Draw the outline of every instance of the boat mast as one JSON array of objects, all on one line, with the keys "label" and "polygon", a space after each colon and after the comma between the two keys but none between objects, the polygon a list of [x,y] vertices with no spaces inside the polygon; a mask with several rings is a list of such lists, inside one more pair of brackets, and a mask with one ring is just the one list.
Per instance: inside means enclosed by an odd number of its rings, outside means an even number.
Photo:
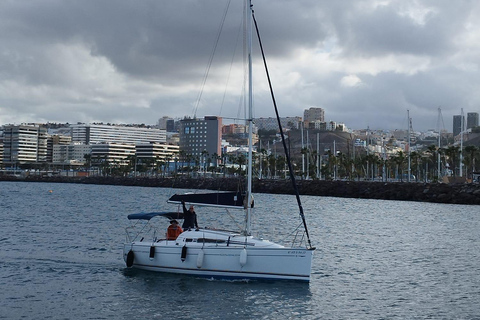
[{"label": "boat mast", "polygon": [[461,135],[460,154],[459,173],[460,178],[461,177],[463,177],[463,139],[465,128],[464,119],[464,115],[463,108],[461,108]]},{"label": "boat mast", "polygon": [[438,141],[437,160],[437,178],[439,182],[441,177],[440,170],[441,170],[440,165],[440,146],[442,139],[442,135],[440,129],[440,116],[442,113],[442,109],[438,108],[437,129],[438,127]]},{"label": "boat mast", "polygon": [[245,206],[246,208],[246,224],[245,235],[251,235],[251,215],[252,193],[252,160],[253,138],[252,140],[253,132],[253,114],[252,71],[252,9],[251,0],[245,0],[246,8],[245,13],[246,11],[247,47],[248,71],[248,117],[247,121],[248,127],[248,150],[247,173],[247,202]]},{"label": "boat mast", "polygon": [[407,181],[410,182],[411,168],[411,134],[410,130],[411,126],[411,121],[410,117],[409,110],[407,110],[407,114],[408,130],[408,168],[408,174]]}]

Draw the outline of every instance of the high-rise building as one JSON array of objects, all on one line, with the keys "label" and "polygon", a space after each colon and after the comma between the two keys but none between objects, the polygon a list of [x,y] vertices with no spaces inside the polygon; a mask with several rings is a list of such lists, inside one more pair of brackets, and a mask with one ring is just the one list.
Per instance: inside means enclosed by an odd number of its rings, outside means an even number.
[{"label": "high-rise building", "polygon": [[5,166],[12,166],[17,164],[46,162],[47,158],[47,129],[41,126],[35,125],[8,125],[4,127],[4,157],[3,161]]},{"label": "high-rise building", "polygon": [[479,126],[479,113],[473,112],[469,112],[471,113],[467,113],[467,122],[466,129],[470,129]]},{"label": "high-rise building", "polygon": [[166,143],[166,131],[159,129],[112,125],[84,124],[76,124],[71,125],[72,133],[72,142],[79,142],[85,144],[110,143],[122,143],[126,144],[149,143]]},{"label": "high-rise building", "polygon": [[453,118],[453,136],[459,135],[462,130],[462,116],[460,115],[454,115]]},{"label": "high-rise building", "polygon": [[210,116],[205,116],[204,119],[184,119],[180,121],[180,150],[191,156],[201,156],[205,151],[210,155],[216,154],[221,156],[222,121],[222,117]]},{"label": "high-rise building", "polygon": [[169,117],[165,116],[158,120],[158,128],[161,129],[165,130],[168,132],[175,132],[175,120]]},{"label": "high-rise building", "polygon": [[324,112],[324,108],[312,107],[308,109],[306,109],[304,110],[304,114],[303,121],[308,122],[318,121],[323,122],[325,121]]}]

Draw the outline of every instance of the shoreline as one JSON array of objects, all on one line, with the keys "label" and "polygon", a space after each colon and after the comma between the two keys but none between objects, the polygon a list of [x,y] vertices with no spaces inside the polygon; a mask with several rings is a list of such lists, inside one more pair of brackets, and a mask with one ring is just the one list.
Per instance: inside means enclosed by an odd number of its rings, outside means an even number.
[{"label": "shoreline", "polygon": [[[395,182],[347,181],[298,180],[297,184],[300,195],[324,196],[344,198],[352,198],[386,200],[410,201],[455,204],[480,205],[480,184],[449,184],[437,183]],[[203,189],[221,191],[236,191],[244,188],[243,179],[235,178],[189,178],[185,177],[177,178],[149,178],[105,177],[96,176],[92,177],[51,177],[29,176],[25,178],[19,178],[7,176],[0,176],[0,181],[14,181],[37,182],[94,184],[101,185],[113,185],[195,189]],[[290,180],[281,180],[253,179],[253,193],[294,194]]]}]

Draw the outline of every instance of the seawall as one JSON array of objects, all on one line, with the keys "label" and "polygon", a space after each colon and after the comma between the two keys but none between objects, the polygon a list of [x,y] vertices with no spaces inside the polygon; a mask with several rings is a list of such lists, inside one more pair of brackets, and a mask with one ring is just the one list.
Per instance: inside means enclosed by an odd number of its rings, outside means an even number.
[{"label": "seawall", "polygon": [[[305,195],[371,199],[413,201],[458,204],[480,205],[480,184],[453,184],[431,183],[383,182],[353,181],[335,181],[301,180],[297,182],[300,195]],[[0,176],[0,181],[17,181],[40,182],[69,183],[96,184],[154,187],[194,189],[204,189],[224,191],[234,191],[244,189],[244,182],[237,178],[137,178],[115,177],[50,177],[30,176],[21,179],[13,177]],[[257,193],[286,194],[294,194],[293,188],[289,180],[263,180],[253,179],[253,191]]]}]

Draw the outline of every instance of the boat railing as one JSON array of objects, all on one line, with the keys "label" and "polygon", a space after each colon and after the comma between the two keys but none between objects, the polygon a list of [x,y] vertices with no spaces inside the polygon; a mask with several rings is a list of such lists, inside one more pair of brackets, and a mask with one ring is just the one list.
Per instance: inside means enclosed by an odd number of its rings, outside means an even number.
[{"label": "boat railing", "polygon": [[[126,235],[126,242],[129,243],[136,241],[141,235],[145,234],[151,234],[153,230],[153,237],[154,241],[157,237],[157,235],[158,229],[154,226],[149,224],[145,224],[140,230],[136,230],[139,228],[134,225],[125,227]],[[144,238],[144,237],[140,240],[141,242]]]},{"label": "boat railing", "polygon": [[306,242],[305,231],[301,229],[297,228],[294,233],[292,241],[291,247],[301,247],[306,246]]}]

